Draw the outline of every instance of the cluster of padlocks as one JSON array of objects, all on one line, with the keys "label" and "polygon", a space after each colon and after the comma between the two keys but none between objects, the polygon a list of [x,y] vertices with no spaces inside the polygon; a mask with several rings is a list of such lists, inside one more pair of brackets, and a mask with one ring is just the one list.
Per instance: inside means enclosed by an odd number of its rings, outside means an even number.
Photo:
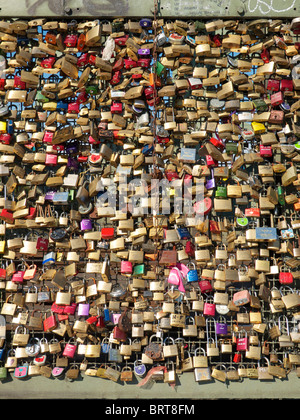
[{"label": "cluster of padlocks", "polygon": [[176,385],[177,375],[192,371],[196,382],[240,380],[247,377],[268,380],[286,377],[291,371],[299,374],[300,310],[299,278],[300,274],[299,210],[300,90],[300,20],[171,20],[154,17],[139,19],[84,20],[14,19],[0,21],[0,164],[1,188],[0,207],[1,377],[3,386],[8,375],[18,378],[34,376],[78,378],[90,375],[115,381],[154,380]]}]

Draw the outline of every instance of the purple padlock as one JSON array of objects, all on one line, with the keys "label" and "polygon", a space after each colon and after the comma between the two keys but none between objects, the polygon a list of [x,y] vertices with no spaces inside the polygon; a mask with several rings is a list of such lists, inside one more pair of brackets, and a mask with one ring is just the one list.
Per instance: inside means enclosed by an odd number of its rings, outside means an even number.
[{"label": "purple padlock", "polygon": [[78,306],[78,316],[89,316],[89,311],[90,307],[89,303],[79,303]]},{"label": "purple padlock", "polygon": [[80,223],[80,226],[81,230],[85,231],[87,230],[91,230],[92,228],[92,221],[89,219],[82,219]]},{"label": "purple padlock", "polygon": [[141,56],[146,56],[150,55],[150,49],[146,48],[140,48],[142,49],[138,49],[138,55]]},{"label": "purple padlock", "polygon": [[68,159],[67,163],[67,167],[70,169],[72,169],[76,171],[79,169],[79,164],[77,160],[76,159],[69,156]]},{"label": "purple padlock", "polygon": [[66,145],[66,149],[65,149],[67,154],[73,154],[78,152],[78,144],[76,143],[71,143]]},{"label": "purple padlock", "polygon": [[45,200],[52,201],[55,194],[55,191],[49,191],[47,192],[46,192],[45,196]]},{"label": "purple padlock", "polygon": [[225,323],[220,322],[216,322],[216,334],[221,335],[226,335],[227,333],[227,324]]},{"label": "purple padlock", "polygon": [[210,189],[215,188],[215,181],[214,177],[212,178],[207,180],[206,184],[205,185],[206,189]]}]

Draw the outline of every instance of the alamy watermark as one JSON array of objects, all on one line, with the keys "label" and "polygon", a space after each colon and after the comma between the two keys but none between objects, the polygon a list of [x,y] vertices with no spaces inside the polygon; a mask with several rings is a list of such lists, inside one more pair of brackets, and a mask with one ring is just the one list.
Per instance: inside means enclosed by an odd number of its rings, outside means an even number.
[{"label": "alamy watermark", "polygon": [[129,180],[127,174],[121,174],[117,183],[112,179],[106,179],[97,200],[96,207],[107,207],[114,211],[130,213],[134,216],[159,215],[169,215],[172,213],[193,217],[197,217],[198,220],[203,220],[206,208],[205,204],[204,195],[205,188],[202,180],[197,178],[194,183],[192,178],[183,180],[179,179],[169,180],[165,178],[161,179],[153,179],[149,182],[140,178]]}]

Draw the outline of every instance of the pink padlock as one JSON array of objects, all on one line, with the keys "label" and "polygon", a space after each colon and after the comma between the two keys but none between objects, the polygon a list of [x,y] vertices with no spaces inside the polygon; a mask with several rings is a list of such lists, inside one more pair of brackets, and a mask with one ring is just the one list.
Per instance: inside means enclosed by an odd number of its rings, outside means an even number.
[{"label": "pink padlock", "polygon": [[119,319],[121,315],[120,313],[112,313],[111,318],[113,324],[116,325],[118,324],[119,320]]},{"label": "pink padlock", "polygon": [[132,272],[132,263],[129,261],[121,261],[121,273],[124,274],[131,274]]},{"label": "pink padlock", "polygon": [[52,143],[52,141],[54,133],[50,131],[46,131],[44,132],[43,141],[45,143]]},{"label": "pink padlock", "polygon": [[90,307],[89,303],[79,303],[78,306],[78,316],[89,316],[89,313]]},{"label": "pink padlock", "polygon": [[239,351],[244,351],[248,350],[248,339],[247,334],[245,331],[244,337],[241,337],[242,332],[240,332],[238,337],[236,339],[236,350]]},{"label": "pink padlock", "polygon": [[57,163],[57,159],[58,159],[57,155],[53,154],[51,154],[47,153],[46,155],[45,164],[48,165],[56,165]]},{"label": "pink padlock", "polygon": [[15,283],[23,283],[24,277],[24,275],[25,271],[19,270],[15,272],[12,277],[12,282]]},{"label": "pink padlock", "polygon": [[[208,297],[204,303],[203,311],[203,315],[210,316],[215,316],[215,311],[216,305],[214,303],[208,302],[209,298]],[[211,299],[213,299],[212,297]]]},{"label": "pink padlock", "polygon": [[260,145],[260,156],[263,157],[272,157],[272,148],[273,147],[269,146]]},{"label": "pink padlock", "polygon": [[64,357],[73,358],[75,354],[77,347],[76,343],[73,339],[73,344],[71,341],[72,339],[70,339],[68,343],[66,345],[63,351],[63,354],[62,354]]},{"label": "pink padlock", "polygon": [[168,283],[173,285],[178,286],[178,290],[184,292],[185,292],[185,289],[183,283],[183,275],[181,271],[176,267],[173,267],[170,272],[168,278]]},{"label": "pink padlock", "polygon": [[25,366],[20,366],[15,368],[14,371],[14,377],[19,378],[23,378],[27,376],[28,374],[28,365],[23,365]]}]

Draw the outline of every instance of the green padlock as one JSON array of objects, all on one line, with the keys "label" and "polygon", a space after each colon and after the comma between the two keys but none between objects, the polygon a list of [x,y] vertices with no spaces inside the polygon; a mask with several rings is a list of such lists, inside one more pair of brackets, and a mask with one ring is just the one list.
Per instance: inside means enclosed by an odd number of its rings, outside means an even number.
[{"label": "green padlock", "polygon": [[165,69],[165,67],[158,61],[157,60],[156,67],[156,73],[159,77]]},{"label": "green padlock", "polygon": [[216,190],[215,197],[218,198],[227,198],[227,187],[225,186],[218,186]]},{"label": "green padlock", "polygon": [[69,190],[68,198],[72,201],[74,200],[74,190],[72,189]]},{"label": "green padlock", "polygon": [[3,380],[7,378],[7,368],[3,366],[1,366],[0,369],[0,380]]},{"label": "green padlock", "polygon": [[90,85],[86,87],[86,93],[91,94],[89,95],[94,95],[98,93],[99,90],[97,85]]},{"label": "green padlock", "polygon": [[137,264],[139,265],[135,265],[133,269],[133,275],[143,275],[144,273],[144,268],[145,268],[144,264]]},{"label": "green padlock", "polygon": [[266,102],[262,99],[256,99],[252,101],[253,104],[256,110],[260,112],[267,111],[268,111],[268,106]]},{"label": "green padlock", "polygon": [[236,222],[238,226],[242,227],[246,227],[248,224],[248,218],[246,217],[240,217],[236,219]]},{"label": "green padlock", "polygon": [[226,152],[230,154],[236,153],[238,150],[238,146],[237,144],[233,142],[228,142],[230,143],[226,143]]},{"label": "green padlock", "polygon": [[284,206],[285,204],[284,194],[283,189],[281,185],[279,185],[277,189],[278,197],[278,201],[280,205]]},{"label": "green padlock", "polygon": [[37,91],[35,98],[36,101],[39,102],[46,103],[50,101],[50,99],[45,96],[40,92],[42,91]]}]

